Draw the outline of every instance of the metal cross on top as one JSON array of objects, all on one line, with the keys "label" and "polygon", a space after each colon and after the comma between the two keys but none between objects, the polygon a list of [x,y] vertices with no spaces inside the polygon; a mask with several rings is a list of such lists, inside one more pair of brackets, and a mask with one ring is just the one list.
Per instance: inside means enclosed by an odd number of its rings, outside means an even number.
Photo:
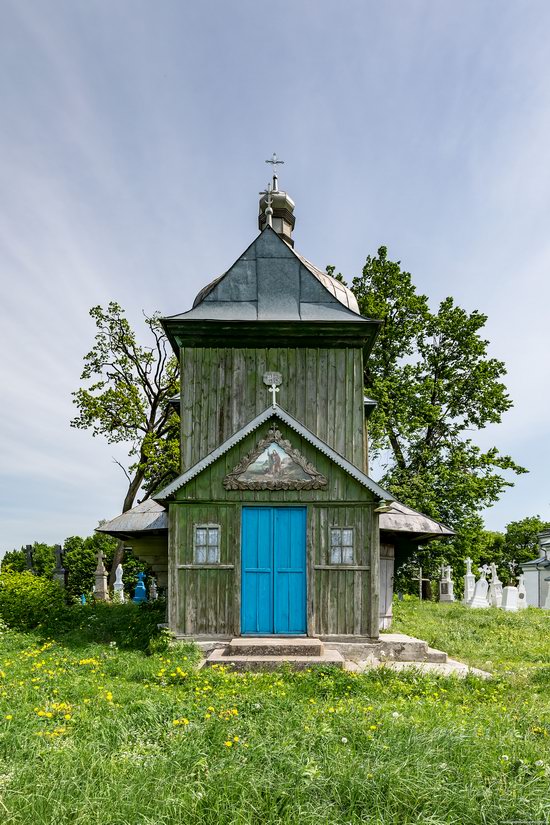
[{"label": "metal cross on top", "polygon": [[268,182],[266,190],[259,192],[260,195],[266,195],[266,209],[265,207],[266,222],[268,226],[272,227],[272,223],[273,211],[272,204],[273,200],[272,195],[272,184]]},{"label": "metal cross on top", "polygon": [[275,372],[266,372],[263,376],[263,380],[264,384],[268,387],[268,392],[272,394],[272,405],[276,407],[276,394],[280,391],[279,388],[282,382],[282,377],[281,373]]},{"label": "metal cross on top", "polygon": [[272,402],[273,406],[276,406],[276,393],[280,392],[279,387],[278,387],[274,384],[269,387],[268,392],[272,393]]},{"label": "metal cross on top", "polygon": [[283,160],[278,159],[276,153],[273,153],[272,158],[265,161],[267,163],[271,164],[273,169],[273,174],[276,175],[277,169],[277,165],[284,164]]}]

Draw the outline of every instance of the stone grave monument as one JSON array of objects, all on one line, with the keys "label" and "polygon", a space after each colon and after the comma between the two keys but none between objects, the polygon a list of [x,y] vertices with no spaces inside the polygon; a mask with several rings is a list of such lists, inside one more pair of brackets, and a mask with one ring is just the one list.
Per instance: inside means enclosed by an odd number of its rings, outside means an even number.
[{"label": "stone grave monument", "polygon": [[486,565],[484,565],[478,569],[481,574],[475,585],[474,595],[472,601],[468,604],[472,608],[489,608],[487,574],[491,569]]},{"label": "stone grave monument", "polygon": [[501,608],[505,611],[510,612],[518,612],[518,587],[510,585],[503,588]]},{"label": "stone grave monument", "polygon": [[94,597],[99,600],[105,601],[109,601],[108,585],[107,580],[107,572],[104,563],[105,556],[100,549],[97,554],[97,565],[95,575]]},{"label": "stone grave monument", "polygon": [[453,594],[454,586],[451,576],[452,569],[450,565],[441,565],[441,578],[439,584],[439,602],[455,602],[454,592]]},{"label": "stone grave monument", "polygon": [[113,601],[120,603],[125,603],[124,586],[122,579],[123,575],[123,569],[122,564],[119,563],[116,569],[115,574],[115,581],[113,587]]},{"label": "stone grave monument", "polygon": [[518,610],[522,610],[528,608],[526,589],[524,581],[524,575],[523,573],[519,575],[517,589],[518,587]]},{"label": "stone grave monument", "polygon": [[465,558],[466,568],[466,573],[464,576],[464,593],[462,603],[468,606],[474,597],[475,583],[475,576],[472,572],[472,566],[473,560],[469,557]]},{"label": "stone grave monument", "polygon": [[61,545],[57,544],[55,547],[55,553],[56,565],[52,575],[52,579],[60,584],[61,587],[65,588],[67,581],[67,572],[63,565],[63,553]]},{"label": "stone grave monument", "polygon": [[491,580],[489,590],[489,602],[492,607],[500,607],[502,603],[502,598],[503,586],[498,576],[498,571],[494,562],[490,564]]}]

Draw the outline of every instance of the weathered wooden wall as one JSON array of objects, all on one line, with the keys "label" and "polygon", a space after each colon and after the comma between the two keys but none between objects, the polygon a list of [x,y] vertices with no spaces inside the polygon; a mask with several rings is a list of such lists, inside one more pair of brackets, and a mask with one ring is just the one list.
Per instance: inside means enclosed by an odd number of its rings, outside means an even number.
[{"label": "weathered wooden wall", "polygon": [[[233,505],[184,504],[172,504],[170,508],[170,543],[169,550],[172,579],[169,595],[169,606],[170,626],[177,629],[178,634],[205,636],[229,636],[238,632],[238,621],[240,582],[240,508]],[[193,564],[193,525],[208,523],[221,525],[220,564]]]},{"label": "weathered wooden wall", "polygon": [[[318,451],[307,441],[290,428],[275,418],[267,422],[205,469],[175,494],[177,500],[227,502],[263,503],[268,504],[331,501],[351,503],[373,501],[373,495],[353,478],[327,457]],[[314,465],[317,470],[327,478],[328,483],[326,489],[297,491],[226,491],[223,485],[223,480],[227,474],[233,471],[242,458],[254,449],[260,440],[266,437],[273,425],[281,431],[282,435]]]},{"label": "weathered wooden wall", "polygon": [[[314,491],[225,491],[222,478],[268,433],[268,423],[231,450],[176,493],[176,500],[170,503],[170,547],[172,578],[170,601],[171,626],[181,635],[228,636],[240,633],[240,610],[241,506],[249,504],[286,504],[307,505],[307,587],[308,634],[325,636],[376,636],[378,624],[378,574],[379,569],[378,516],[374,512],[374,496],[345,472],[287,427],[279,424],[282,434],[328,478],[327,489]],[[193,560],[193,524],[212,523],[221,525],[221,565],[194,565]],[[355,532],[355,564],[348,566],[330,564],[330,527],[353,527]]]},{"label": "weathered wooden wall", "polygon": [[380,629],[385,630],[389,629],[391,625],[393,612],[392,608],[393,602],[393,584],[395,561],[395,548],[393,544],[383,543],[380,546]]},{"label": "weathered wooden wall", "polygon": [[269,405],[271,397],[261,378],[266,371],[279,371],[284,378],[277,399],[281,406],[325,442],[362,469],[364,464],[363,360],[361,348],[318,349],[314,348],[266,348],[252,349],[222,348],[182,348],[181,353],[182,388],[181,402],[182,470],[188,469],[222,443]]},{"label": "weathered wooden wall", "polygon": [[[308,506],[308,559],[309,567],[308,586],[309,635],[333,636],[356,635],[370,635],[369,614],[371,602],[370,585],[370,575],[373,549],[371,539],[373,506],[352,506],[332,503],[328,506],[316,505]],[[353,565],[334,565],[330,563],[330,527],[350,527],[354,528],[355,561]]]},{"label": "weathered wooden wall", "polygon": [[[170,615],[179,635],[228,636],[240,633],[240,608],[241,504],[232,504],[206,506],[175,503],[171,506],[172,522],[170,555],[172,560],[173,582],[170,593]],[[378,550],[371,545],[373,507],[365,504],[356,507],[334,504],[326,506],[310,504],[307,509],[307,604],[308,634],[326,636],[373,636],[371,621],[372,602],[371,587],[372,554]],[[221,525],[221,564],[193,564],[193,524],[212,523]],[[354,565],[331,565],[330,560],[330,527],[354,527],[356,556]]]}]

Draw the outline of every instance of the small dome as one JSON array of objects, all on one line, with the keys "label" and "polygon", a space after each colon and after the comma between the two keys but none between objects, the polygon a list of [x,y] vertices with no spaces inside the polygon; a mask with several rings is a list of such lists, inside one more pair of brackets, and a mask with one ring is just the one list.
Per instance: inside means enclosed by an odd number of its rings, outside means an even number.
[{"label": "small dome", "polygon": [[269,224],[279,236],[292,247],[295,245],[291,235],[295,225],[295,218],[294,213],[295,203],[286,192],[279,190],[277,175],[274,175],[272,184],[264,194],[263,192],[259,202],[258,226],[261,231]]}]

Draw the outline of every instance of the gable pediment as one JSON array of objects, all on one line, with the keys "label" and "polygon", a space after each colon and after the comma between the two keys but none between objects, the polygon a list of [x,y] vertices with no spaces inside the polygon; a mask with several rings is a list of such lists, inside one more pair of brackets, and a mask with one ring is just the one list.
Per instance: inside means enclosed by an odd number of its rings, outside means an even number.
[{"label": "gable pediment", "polygon": [[[232,451],[246,439],[251,438],[264,424],[271,423],[272,427],[280,422],[290,429],[286,440],[291,440],[295,432],[305,443],[309,445],[322,456],[357,482],[362,487],[381,500],[393,500],[393,496],[382,488],[361,470],[319,438],[300,422],[278,405],[268,407],[214,450],[184,472],[172,482],[153,496],[156,501],[165,501],[170,499],[181,489],[228,453]],[[253,457],[254,449],[260,449],[260,442],[251,445],[249,440],[245,453],[249,458],[249,464],[261,455],[267,444]],[[312,464],[301,467],[310,477],[320,482],[320,477],[316,477],[316,468]],[[234,470],[228,474],[226,469],[224,478],[232,474],[243,461],[237,454],[235,458]],[[296,463],[301,464],[298,460],[299,453],[287,452],[288,456]],[[243,473],[249,465],[243,464],[239,474]],[[315,489],[324,490],[323,486],[302,489]],[[301,480],[307,482],[307,477]]]},{"label": "gable pediment", "polygon": [[284,438],[280,430],[273,425],[267,436],[260,440],[252,451],[245,455],[235,468],[224,478],[223,485],[226,490],[315,490],[324,489],[327,485],[327,480],[298,450],[294,448],[289,440]]}]

